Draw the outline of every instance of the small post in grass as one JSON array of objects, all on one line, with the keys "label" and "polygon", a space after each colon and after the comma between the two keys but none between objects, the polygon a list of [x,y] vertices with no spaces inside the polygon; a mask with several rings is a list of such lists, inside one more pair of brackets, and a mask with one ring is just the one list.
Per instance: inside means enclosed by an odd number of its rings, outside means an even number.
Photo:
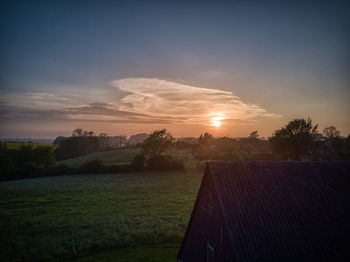
[{"label": "small post in grass", "polygon": [[75,243],[73,239],[72,244],[72,252],[74,256],[77,256],[77,252],[75,247]]},{"label": "small post in grass", "polygon": [[154,241],[156,245],[158,242],[158,230],[155,226],[154,229]]}]

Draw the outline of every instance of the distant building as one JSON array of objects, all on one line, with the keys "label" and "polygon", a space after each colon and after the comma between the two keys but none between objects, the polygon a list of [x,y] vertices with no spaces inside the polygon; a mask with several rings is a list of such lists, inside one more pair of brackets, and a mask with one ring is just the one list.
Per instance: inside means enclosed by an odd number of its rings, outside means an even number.
[{"label": "distant building", "polygon": [[126,136],[107,136],[99,139],[100,143],[100,147],[103,149],[115,149],[123,147],[125,147],[127,142]]},{"label": "distant building", "polygon": [[145,141],[149,136],[149,134],[143,133],[144,134],[139,134],[133,135],[129,138],[128,143],[129,146],[135,146],[135,145],[143,143],[144,139]]},{"label": "distant building", "polygon": [[311,160],[340,160],[340,157],[333,148],[332,148],[330,139],[328,139],[323,141],[321,140],[318,147],[311,155]]},{"label": "distant building", "polygon": [[208,162],[206,169],[193,211],[178,256],[178,262],[199,261],[350,261],[349,249],[350,223],[350,162],[279,162],[261,161],[259,162]]},{"label": "distant building", "polygon": [[332,148],[330,139],[328,139],[322,138],[322,139],[315,141],[315,144],[314,149],[304,155],[302,159],[304,161],[328,161],[341,160],[341,158],[333,148]]},{"label": "distant building", "polygon": [[198,138],[192,137],[179,137],[181,138],[177,138],[176,141],[187,143],[192,144],[198,143]]}]

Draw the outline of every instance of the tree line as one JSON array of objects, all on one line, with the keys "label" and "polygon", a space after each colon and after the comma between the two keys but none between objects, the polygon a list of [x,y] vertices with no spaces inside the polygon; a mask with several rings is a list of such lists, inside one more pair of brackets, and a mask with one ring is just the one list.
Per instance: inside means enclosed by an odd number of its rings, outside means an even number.
[{"label": "tree line", "polygon": [[312,120],[308,119],[295,119],[275,131],[269,139],[260,139],[257,131],[252,131],[248,137],[239,138],[221,137],[216,138],[209,133],[205,133],[193,141],[178,141],[165,129],[155,131],[147,137],[140,146],[142,151],[135,156],[131,164],[127,166],[116,165],[112,166],[107,166],[100,160],[89,161],[76,170],[66,165],[55,165],[57,160],[65,159],[93,153],[101,150],[99,143],[108,135],[104,133],[97,136],[91,131],[85,131],[81,129],[74,130],[70,138],[59,137],[55,139],[56,149],[52,146],[34,146],[30,144],[22,144],[18,150],[11,150],[7,148],[6,143],[0,142],[0,179],[11,179],[44,175],[52,175],[78,173],[112,173],[132,170],[155,171],[180,171],[185,169],[184,161],[172,155],[173,149],[186,149],[191,150],[193,156],[200,161],[207,160],[245,161],[254,160],[320,160],[312,158],[312,154],[320,145],[320,141],[326,141],[338,156],[340,160],[350,160],[350,134],[345,138],[340,136],[339,130],[333,126],[326,127],[321,135],[318,131],[318,125],[313,125]]},{"label": "tree line", "polygon": [[331,148],[338,157],[339,160],[350,160],[350,134],[345,138],[340,138],[340,132],[333,126],[325,127],[322,134],[318,132],[318,125],[313,125],[310,118],[304,119],[300,119],[294,119],[279,129],[275,130],[271,137],[267,140],[259,139],[258,131],[253,131],[248,137],[240,138],[231,138],[227,137],[215,138],[210,134],[206,133],[200,136],[197,144],[193,146],[193,155],[200,160],[233,160],[237,161],[244,160],[326,160],[320,159],[314,154],[322,144],[328,142]]}]

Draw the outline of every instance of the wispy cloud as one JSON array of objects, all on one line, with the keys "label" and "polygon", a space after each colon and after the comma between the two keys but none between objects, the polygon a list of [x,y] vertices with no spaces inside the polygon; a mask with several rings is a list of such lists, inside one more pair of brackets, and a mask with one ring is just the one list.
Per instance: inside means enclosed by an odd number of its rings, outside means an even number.
[{"label": "wispy cloud", "polygon": [[1,94],[0,107],[0,121],[6,124],[6,120],[31,121],[42,121],[44,125],[58,121],[62,122],[66,121],[71,123],[78,122],[94,122],[144,124],[195,124],[206,125],[210,124],[210,118],[219,116],[224,123],[236,120],[249,121],[262,117],[269,118],[275,118],[279,116],[257,105],[245,103],[232,92],[215,89],[203,88],[156,78],[129,78],[114,81],[110,84],[115,88],[108,87],[100,88],[97,96],[97,89],[91,91],[74,89],[70,92],[47,92],[13,93]]},{"label": "wispy cloud", "polygon": [[185,122],[194,123],[208,123],[210,117],[215,116],[222,116],[224,121],[237,120],[251,120],[258,117],[263,117],[274,118],[279,117],[279,115],[267,112],[267,110],[257,105],[244,103],[241,99],[232,92],[215,89],[203,88],[155,78],[129,78],[113,81],[112,83],[117,89],[128,93],[121,99],[122,105],[119,107],[123,110],[136,113],[141,113],[156,117],[164,117],[175,116],[182,119]]}]

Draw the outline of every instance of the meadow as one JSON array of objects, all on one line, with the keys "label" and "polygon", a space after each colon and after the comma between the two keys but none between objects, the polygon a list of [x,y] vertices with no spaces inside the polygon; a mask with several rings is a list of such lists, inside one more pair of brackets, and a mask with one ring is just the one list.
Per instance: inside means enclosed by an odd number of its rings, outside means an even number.
[{"label": "meadow", "polygon": [[[79,261],[175,261],[194,203],[199,187],[203,173],[191,169],[194,165],[188,152],[182,152],[190,171],[177,173],[169,172],[141,172],[114,174],[82,175],[47,177],[10,181],[0,183],[0,236],[2,260],[9,261],[65,261],[73,259]],[[103,161],[116,152],[110,151],[84,157],[94,158],[104,156]],[[124,155],[118,159],[111,157],[108,163],[127,162],[128,157]],[[67,162],[72,165],[78,165],[81,159],[77,158]],[[135,154],[138,152],[128,149],[123,154]]]},{"label": "meadow", "polygon": [[72,158],[66,160],[58,161],[57,164],[65,164],[69,165],[73,167],[77,167],[81,166],[85,162],[97,159],[101,159],[106,165],[123,164],[130,164],[130,163],[136,154],[137,154],[142,150],[139,148],[130,148],[126,149],[120,149],[95,153],[84,156]]}]

